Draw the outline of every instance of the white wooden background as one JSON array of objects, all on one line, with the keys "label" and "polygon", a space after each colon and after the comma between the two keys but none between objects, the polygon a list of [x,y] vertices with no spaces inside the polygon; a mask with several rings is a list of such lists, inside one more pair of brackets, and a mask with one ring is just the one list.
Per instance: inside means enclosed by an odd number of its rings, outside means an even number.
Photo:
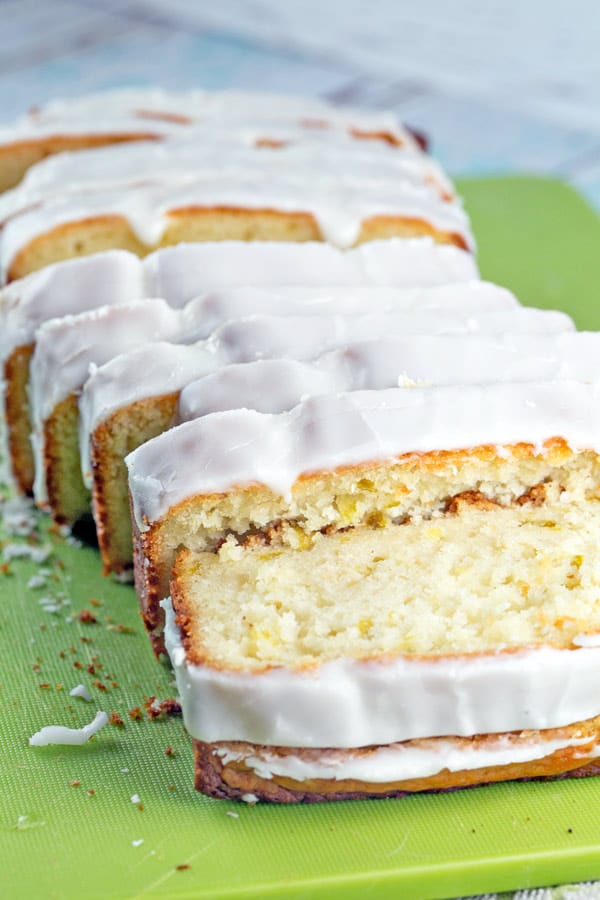
[{"label": "white wooden background", "polygon": [[433,135],[435,153],[454,175],[522,171],[556,174],[574,183],[600,209],[600,0],[355,0],[44,0],[0,0],[0,120],[9,121],[29,106],[55,96],[65,96],[118,85],[157,84],[172,88],[200,85],[207,87],[241,87],[318,94],[336,101],[396,109],[403,118]]}]

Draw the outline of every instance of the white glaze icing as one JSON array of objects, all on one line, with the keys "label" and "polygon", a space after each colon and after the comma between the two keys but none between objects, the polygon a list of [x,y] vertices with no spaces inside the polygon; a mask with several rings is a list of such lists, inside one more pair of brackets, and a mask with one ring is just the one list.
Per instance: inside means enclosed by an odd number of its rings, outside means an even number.
[{"label": "white glaze icing", "polygon": [[481,281],[466,282],[411,288],[379,287],[371,285],[349,286],[286,286],[277,288],[247,287],[211,291],[194,300],[195,314],[203,324],[205,338],[227,320],[242,318],[250,314],[285,315],[327,315],[338,313],[353,315],[363,312],[376,312],[393,311],[412,312],[440,307],[447,311],[454,310],[458,312],[513,309],[519,305],[515,296],[505,288]]},{"label": "white glaze icing", "polygon": [[[171,306],[181,307],[202,290],[242,285],[286,285],[289,281],[322,287],[340,284],[354,289],[357,285],[437,285],[445,298],[453,289],[444,282],[463,282],[477,277],[477,268],[472,255],[453,247],[436,245],[430,238],[408,240],[395,239],[372,242],[344,253],[324,243],[230,242],[184,244],[158,251],[142,261],[126,251],[111,251],[51,265],[0,290],[0,360],[6,359],[15,348],[34,342],[36,328],[46,320],[111,303],[118,305],[143,296],[164,296]],[[504,292],[507,309],[511,304],[509,292]],[[494,288],[497,303],[502,289]],[[2,381],[2,398],[7,395]],[[204,313],[198,308],[199,319]]]},{"label": "white glaze icing", "polygon": [[600,646],[600,635],[596,634],[587,634],[583,633],[578,635],[573,639],[573,643],[577,646],[586,647],[596,647]]},{"label": "white glaze icing", "polygon": [[[179,398],[176,424],[215,412],[232,409],[247,408],[266,413],[278,413],[292,408],[307,397],[352,390],[347,384],[352,381],[352,373],[358,379],[363,380],[358,372],[350,373],[337,366],[328,367],[278,358],[221,367],[215,371],[191,382],[184,387]],[[373,341],[371,345],[376,353],[385,351],[381,342]],[[382,386],[373,382],[360,386],[376,389]],[[398,368],[394,382],[383,386],[398,386]],[[369,382],[369,374],[365,372],[365,379]],[[419,340],[415,336],[411,341]],[[354,345],[347,345],[348,350]]]},{"label": "white glaze icing", "polygon": [[180,315],[162,300],[143,299],[118,307],[102,307],[78,315],[49,320],[37,329],[35,350],[31,360],[29,390],[32,424],[31,438],[35,464],[34,496],[39,505],[47,501],[44,467],[44,423],[59,402],[82,386],[89,372],[90,362],[101,363],[126,350],[165,337],[178,337],[180,327]]},{"label": "white glaze icing", "polygon": [[[414,139],[398,122],[393,113],[364,111],[348,107],[334,107],[320,99],[272,93],[233,91],[201,91],[171,92],[155,89],[124,89],[97,93],[63,100],[57,99],[23,116],[13,125],[0,129],[0,144],[11,144],[21,140],[55,135],[108,134],[144,132],[162,136],[180,134],[187,127],[210,122],[219,124],[254,121],[263,119],[303,126],[309,129],[324,127],[354,128],[359,130],[391,133],[402,143],[415,145]],[[189,119],[189,123],[160,118],[161,114],[180,116]],[[159,113],[159,117],[148,117],[147,112]]]},{"label": "white glaze icing", "polygon": [[[434,194],[448,198],[454,195],[453,187],[438,165],[425,154],[411,149],[402,152],[380,141],[358,141],[345,132],[279,128],[275,124],[255,122],[253,127],[219,129],[214,127],[186,129],[185,137],[158,142],[124,143],[54,155],[31,167],[19,185],[0,196],[0,220],[54,196],[125,187],[138,182],[168,181],[172,184],[183,184],[197,175],[213,178],[227,174],[236,179],[241,169],[263,179],[273,172],[289,173],[298,178],[337,178],[344,182],[352,180],[358,183],[384,183],[395,180],[417,185],[427,185]],[[260,145],[261,136],[287,144],[273,148]]]},{"label": "white glaze icing", "polygon": [[466,281],[477,277],[477,267],[471,255],[454,247],[436,245],[431,239],[375,241],[344,253],[323,243],[231,242],[184,244],[157,251],[142,261],[126,251],[115,250],[54,264],[0,289],[0,359],[5,359],[16,347],[33,342],[36,328],[47,319],[80,312],[103,305],[117,305],[146,296],[164,297],[171,306],[181,307],[203,291],[245,285],[346,285],[389,284],[401,287]]},{"label": "white glaze icing", "polygon": [[17,347],[29,344],[33,341],[36,329],[46,320],[64,315],[81,312],[111,303],[124,303],[143,297],[145,293],[143,271],[139,259],[132,254],[117,249],[81,259],[74,259],[51,265],[3,288],[0,292],[0,360],[6,359]]},{"label": "white glaze icing", "polygon": [[224,492],[249,484],[264,484],[279,495],[288,496],[294,482],[301,474],[391,458],[408,453],[469,448],[485,444],[502,445],[525,441],[540,447],[546,439],[561,435],[573,448],[600,449],[600,438],[596,424],[600,409],[600,384],[560,381],[363,391],[309,398],[290,411],[275,416],[248,410],[225,411],[184,423],[142,445],[126,457],[135,521],[142,532],[166,515],[170,509],[190,496]]},{"label": "white glaze icing", "polygon": [[437,230],[459,235],[472,250],[474,245],[466,214],[459,205],[439,200],[428,188],[394,181],[378,184],[344,181],[340,177],[304,178],[276,171],[264,179],[255,178],[241,167],[237,175],[197,176],[183,184],[162,182],[134,185],[114,191],[109,189],[52,198],[11,218],[5,223],[0,236],[0,264],[4,273],[8,272],[14,257],[33,240],[60,226],[100,217],[117,217],[126,220],[137,238],[146,246],[152,246],[163,238],[171,217],[179,210],[222,208],[256,210],[273,210],[283,213],[308,213],[314,217],[324,240],[340,248],[349,248],[357,241],[363,223],[378,216],[424,221]]},{"label": "white glaze icing", "polygon": [[[79,440],[82,475],[87,488],[92,486],[92,474],[90,440],[98,425],[118,409],[144,398],[171,393],[213,368],[218,362],[206,353],[205,342],[188,346],[158,341],[150,347],[140,347],[128,353],[120,355],[99,367],[91,365],[89,377],[83,387],[79,402]],[[144,379],[139,378],[139,372],[144,372]]]},{"label": "white glaze icing", "polygon": [[[395,312],[416,313],[440,309],[445,313],[454,312],[463,315],[480,311],[507,311],[519,307],[516,298],[508,290],[485,282],[474,281],[457,285],[451,284],[424,288],[400,289],[371,286],[347,287],[281,287],[277,289],[242,288],[211,292],[192,301],[185,308],[182,333],[201,332],[200,337],[206,337],[226,320],[244,317],[248,312],[281,315],[321,315]],[[150,348],[139,348],[123,358],[115,359],[93,370],[83,389],[80,401],[82,447],[100,422],[117,409],[148,396],[178,390],[206,371],[203,355],[187,350],[181,353],[170,345],[161,342]],[[86,471],[88,452],[86,448],[82,453],[82,463]],[[146,374],[143,380],[138,377],[141,370]]]},{"label": "white glaze icing", "polygon": [[207,341],[207,346],[219,355],[221,362],[246,362],[261,358],[290,357],[301,360],[307,360],[350,341],[379,339],[383,335],[450,334],[501,334],[508,331],[515,333],[556,333],[574,330],[573,322],[566,314],[554,311],[519,307],[507,310],[483,310],[463,313],[438,307],[408,312],[367,313],[362,315],[286,316],[251,315],[226,322],[216,330]]},{"label": "white glaze icing", "polygon": [[591,745],[587,738],[549,739],[542,735],[537,739],[530,737],[521,741],[502,734],[484,745],[462,746],[442,738],[426,739],[417,743],[395,744],[379,747],[367,754],[343,754],[324,750],[317,760],[292,754],[278,755],[267,748],[257,748],[253,754],[219,747],[213,752],[225,763],[242,762],[260,778],[284,777],[300,782],[312,779],[340,780],[347,779],[376,784],[431,777],[444,771],[454,772],[529,762],[542,759],[560,750],[571,748],[582,748],[580,752],[575,751],[575,758],[592,758],[600,754],[600,748]]},{"label": "white glaze icing", "polygon": [[358,342],[325,354],[310,364],[286,359],[273,359],[225,366],[186,385],[180,393],[177,419],[181,422],[219,411],[245,408],[267,413],[279,413],[292,408],[306,397],[319,394],[403,387],[554,380],[600,381],[600,334],[595,332],[566,332],[557,334],[456,335],[423,335]]},{"label": "white glaze icing", "polygon": [[[79,389],[88,376],[91,362],[99,365],[128,350],[163,339],[180,340],[183,336],[181,311],[173,309],[162,299],[145,298],[114,307],[103,306],[81,313],[48,320],[37,329],[35,349],[32,357],[30,371],[30,397],[34,424],[40,425],[51,413],[57,404],[71,393]],[[191,339],[197,336],[192,332]]]},{"label": "white glaze icing", "polygon": [[381,660],[337,659],[303,672],[277,667],[255,673],[218,670],[187,662],[170,600],[161,602],[166,614],[165,641],[174,670],[186,728],[192,737],[209,742],[238,740],[273,746],[350,748],[432,737],[465,736],[564,726],[600,715],[600,700],[596,688],[600,672],[600,648],[561,650],[545,646],[514,652],[423,659],[398,656]]},{"label": "white glaze icing", "polygon": [[317,150],[329,148],[349,160],[379,161],[385,166],[398,166],[402,172],[405,166],[440,177],[442,185],[451,191],[451,184],[438,165],[429,156],[412,145],[399,149],[383,142],[355,140],[348,132],[339,129],[313,130],[268,117],[248,118],[244,121],[237,120],[231,124],[210,121],[187,127],[163,141],[121,143],[60,153],[42,160],[28,170],[17,190],[56,188],[63,181],[70,181],[70,187],[98,182],[112,182],[172,173],[176,171],[175,160],[188,169],[214,163],[216,147],[233,159],[245,160],[256,155],[265,157],[277,166],[278,151],[291,162],[304,159],[306,153],[312,156]]},{"label": "white glaze icing", "polygon": [[153,179],[158,175],[173,174],[177,171],[176,163],[188,170],[214,164],[217,150],[225,154],[225,161],[253,162],[253,157],[264,158],[276,167],[286,160],[288,165],[303,164],[306,158],[314,159],[317,152],[335,152],[344,161],[361,163],[382,166],[391,173],[417,172],[421,181],[426,174],[433,176],[447,192],[452,193],[451,183],[433,159],[412,145],[399,149],[383,142],[355,140],[348,132],[337,129],[316,130],[278,121],[269,117],[249,118],[244,122],[236,121],[232,124],[213,122],[195,124],[165,141],[153,142],[128,142],[77,151],[67,151],[47,158],[29,168],[17,190],[54,190],[63,182],[69,181],[68,189],[92,183],[138,180],[142,177]]},{"label": "white glaze icing", "polygon": [[153,287],[148,293],[165,298],[173,305],[180,306],[207,290],[249,286],[313,285],[321,288],[332,285],[392,285],[396,287],[424,286],[467,281],[478,277],[477,266],[472,255],[455,247],[436,245],[431,238],[397,239],[370,242],[348,251],[341,252],[327,244],[318,242],[296,243],[227,241],[203,244],[183,244],[157,251],[143,261],[147,284]]},{"label": "white glaze icing", "polygon": [[[30,395],[36,470],[41,470],[43,457],[43,424],[58,403],[74,391],[80,391],[89,375],[91,364],[99,366],[123,352],[158,341],[162,343],[156,352],[164,354],[162,339],[185,343],[194,340],[202,330],[201,313],[193,302],[180,311],[172,309],[164,300],[139,300],[118,306],[106,307],[45,322],[37,331],[35,348],[30,367]],[[208,340],[196,345],[192,352],[198,356],[198,372],[210,371],[227,362],[285,355],[306,359],[325,349],[357,336],[376,337],[382,333],[401,333],[501,331],[507,327],[542,330],[571,327],[572,322],[562,314],[519,308],[489,312],[483,303],[480,316],[468,311],[460,316],[459,311],[436,308],[408,313],[372,314],[345,319],[341,316],[249,317],[227,323]],[[41,482],[36,479],[38,501],[45,498]],[[151,372],[154,347],[146,351]],[[142,369],[137,368],[132,378],[139,383]],[[183,371],[180,362],[176,372]]]},{"label": "white glaze icing", "polygon": [[92,722],[79,729],[74,729],[69,727],[52,725],[46,726],[29,738],[29,746],[46,746],[50,744],[73,745],[83,745],[103,727],[108,723],[108,716],[104,711],[99,711]]},{"label": "white glaze icing", "polygon": [[[312,359],[329,349],[360,339],[378,339],[383,334],[413,335],[434,334],[500,334],[505,331],[524,332],[552,332],[573,328],[571,320],[562,313],[520,308],[494,310],[485,306],[485,299],[478,314],[468,308],[462,314],[459,307],[431,307],[409,312],[376,313],[361,315],[250,316],[224,323],[209,339],[186,348],[169,346],[163,342],[156,346],[140,349],[101,373],[93,372],[80,400],[80,452],[84,479],[89,485],[91,474],[89,438],[100,420],[123,404],[157,392],[163,394],[182,387],[182,377],[190,380],[213,372],[225,364],[283,357],[299,360]],[[52,391],[54,397],[63,381],[57,352]],[[318,375],[307,376],[316,392],[324,393],[325,379]],[[281,388],[287,397],[292,397],[293,385]],[[112,309],[113,318],[127,307]],[[140,384],[139,371],[147,373]],[[89,363],[97,361],[88,356]],[[491,292],[483,291],[482,298]]]}]

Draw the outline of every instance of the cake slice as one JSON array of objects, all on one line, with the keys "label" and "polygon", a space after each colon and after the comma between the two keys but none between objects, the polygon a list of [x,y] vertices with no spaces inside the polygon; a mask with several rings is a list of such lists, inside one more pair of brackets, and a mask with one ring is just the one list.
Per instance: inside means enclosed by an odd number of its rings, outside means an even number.
[{"label": "cake slice", "polygon": [[[141,446],[127,458],[130,488],[134,507],[141,497],[142,504],[134,518],[135,578],[143,616],[157,653],[162,652],[160,601],[167,593],[170,574],[179,547],[197,548],[208,535],[202,515],[196,517],[197,485],[201,478],[195,471],[197,455],[204,452],[205,425],[202,418],[182,424]],[[415,345],[435,347],[443,360],[461,350],[471,365],[461,377],[460,369],[453,374],[438,362],[419,361],[413,372],[437,378],[441,384],[507,382],[504,391],[514,378],[513,392],[526,389],[517,385],[518,378],[530,379],[536,376],[556,380],[557,391],[561,391],[560,380],[574,378],[597,381],[597,336],[593,334],[575,334],[553,339],[531,339],[526,364],[518,357],[526,342],[510,335],[504,346],[482,337],[469,349],[462,338],[448,339],[444,350],[441,339],[424,338]],[[239,379],[229,371],[229,388],[234,381],[234,390],[227,391],[227,379],[216,373],[194,387],[191,402],[183,403],[187,416],[205,415],[219,407],[234,409],[236,402],[235,388],[241,389],[238,403],[264,410],[269,408],[269,399],[258,393],[252,394],[252,382],[240,388]],[[410,359],[410,350],[404,360],[399,355],[395,372],[393,355],[363,369],[360,362],[368,356],[359,354],[355,369],[341,367],[337,373],[343,387],[389,387],[400,372],[404,384],[406,369],[402,363]],[[326,505],[324,514],[333,516],[317,525],[326,529],[334,522],[343,527],[368,517],[373,510],[368,505],[369,483],[358,503],[350,492],[340,499],[337,510]],[[239,513],[244,524],[239,526],[240,531],[268,530],[279,515],[270,507],[258,502],[256,510]],[[270,410],[277,411],[276,403],[294,402],[293,388],[287,391],[283,385],[274,394]],[[405,391],[408,397],[420,397],[425,408],[424,396],[428,389],[414,387]],[[144,506],[148,487],[160,497],[158,505]],[[239,412],[241,422],[258,422],[247,409]],[[233,412],[224,421],[224,428],[236,420]],[[257,456],[257,466],[262,465],[262,458]],[[435,393],[442,389],[431,386]],[[295,415],[300,415],[301,403]]]},{"label": "cake slice", "polygon": [[177,558],[171,588],[174,616],[168,611],[167,647],[174,665],[187,728],[196,743],[196,786],[210,795],[288,801],[388,795],[510,779],[594,772],[600,752],[600,704],[594,686],[600,672],[600,580],[595,562],[600,526],[596,497],[600,486],[600,447],[594,423],[600,408],[599,385],[568,381],[362,392],[308,399],[289,413],[274,416],[244,411],[217,413],[183,425],[139,449],[130,460],[133,507],[141,538],[148,535],[150,522],[162,521],[152,540],[170,541]]},{"label": "cake slice", "polygon": [[[14,124],[0,129],[0,192],[20,182],[28,168],[52,154],[124,142],[165,140],[197,128],[234,129],[244,124],[250,129],[262,120],[313,133],[336,131],[398,147],[416,146],[415,138],[389,113],[371,113],[354,109],[337,109],[321,100],[260,93],[224,91],[218,92],[192,91],[174,93],[156,89],[125,89],[54,101],[42,107],[36,107]],[[264,134],[258,128],[258,137],[264,140],[273,139],[267,126]]]},{"label": "cake slice", "polygon": [[[75,316],[52,320],[40,327],[31,364],[30,385],[35,471],[34,496],[38,504],[49,509],[58,524],[73,524],[82,512],[80,502],[88,506],[80,475],[77,412],[78,397],[92,365],[105,363],[121,352],[165,338],[181,343],[193,341],[197,335],[195,316],[187,316],[188,307],[179,314],[162,301],[143,300],[120,306],[102,308]],[[514,330],[561,330],[572,326],[571,319],[559,313],[519,308],[505,312],[483,312],[480,321],[473,314],[456,317],[454,313],[435,310],[419,314],[395,313],[344,318],[334,316],[274,317],[253,317],[226,324],[207,340],[195,346],[193,352],[204,358],[207,367],[230,362],[291,353],[305,358],[358,335],[376,337],[388,330],[392,333],[424,333],[432,329],[451,331],[500,331],[514,322]],[[69,504],[62,503],[68,492]]]},{"label": "cake slice", "polygon": [[32,426],[31,439],[34,461],[34,497],[40,508],[51,510],[56,524],[74,523],[89,511],[89,495],[82,484],[79,461],[78,434],[78,394],[92,364],[104,362],[115,354],[168,337],[177,338],[181,331],[181,315],[162,300],[143,299],[113,307],[103,307],[74,316],[52,319],[40,326],[36,334],[36,345],[31,361],[29,392]]},{"label": "cake slice", "polygon": [[[131,564],[132,552],[126,474],[124,457],[142,443],[170,427],[180,388],[224,362],[214,337],[208,356],[203,345],[184,348],[162,342],[151,347],[142,347],[113,359],[93,372],[83,388],[79,399],[81,464],[85,485],[92,489],[94,516],[105,571],[121,572]],[[241,331],[232,358],[272,357],[280,352],[302,360],[319,354],[319,348],[342,340],[349,332],[330,318],[319,325],[313,321],[315,313],[329,318],[334,312],[357,315],[361,310],[412,314],[395,323],[405,332],[466,326],[476,328],[478,313],[507,313],[519,307],[515,297],[508,291],[486,283],[474,282],[458,286],[451,285],[400,291],[391,288],[279,289],[276,293],[256,289],[213,293],[190,304],[196,321],[208,329],[242,312],[243,308],[308,316],[303,327],[268,317],[246,322],[241,329],[250,329],[251,341],[245,340]],[[410,342],[399,340],[399,368],[385,376],[394,380],[369,386],[395,386],[403,365],[415,357],[405,355]],[[306,380],[301,394],[314,393],[312,389],[322,383],[322,377],[304,369]],[[284,383],[265,384],[264,403],[279,389],[286,390]],[[225,326],[219,335],[230,345],[233,326]],[[495,322],[498,329],[512,323],[512,317],[503,315]],[[299,383],[293,376],[289,390]],[[371,317],[369,327],[378,321]],[[290,374],[281,372],[283,380]]]},{"label": "cake slice", "polygon": [[391,180],[430,188],[434,194],[449,202],[455,199],[455,189],[438,164],[426,154],[411,146],[402,151],[383,142],[360,141],[337,129],[315,130],[282,126],[257,119],[252,126],[219,128],[211,124],[184,130],[184,135],[160,142],[122,143],[82,152],[57,154],[32,167],[18,187],[0,197],[0,221],[56,196],[103,189],[126,188],[142,180],[147,183],[160,181],[183,182],[195,176],[216,177],[226,175],[236,181],[241,172],[263,180],[276,171],[299,178],[336,176],[343,181],[385,182]]},{"label": "cake slice", "polygon": [[160,247],[185,241],[244,240],[325,241],[344,249],[378,238],[431,236],[436,242],[472,250],[473,242],[466,215],[458,203],[449,203],[435,195],[428,186],[409,185],[391,177],[384,182],[309,175],[300,178],[281,170],[262,180],[240,172],[235,176],[197,176],[184,182],[166,180],[132,185],[128,188],[78,192],[51,198],[10,218],[3,226],[0,242],[0,264],[5,280],[13,280],[59,260],[119,247],[143,256]]},{"label": "cake slice", "polygon": [[[159,251],[142,261],[126,251],[111,251],[54,264],[0,290],[0,361],[2,365],[1,383],[7,431],[9,469],[16,489],[28,495],[33,491],[34,463],[30,445],[31,419],[27,387],[29,380],[29,362],[35,346],[35,331],[47,319],[78,313],[105,305],[119,305],[144,297],[164,297],[171,306],[180,307],[202,292],[241,285],[284,285],[291,281],[296,284],[334,285],[393,284],[398,286],[463,281],[478,277],[472,255],[454,248],[435,245],[429,238],[411,241],[397,240],[373,242],[348,252],[341,252],[325,244],[305,244],[228,242],[180,245]],[[209,317],[217,314],[209,310],[218,299],[214,296],[206,299],[207,335],[211,330]],[[248,313],[241,297],[238,302],[239,316]],[[222,312],[220,321],[231,316],[231,309]]]},{"label": "cake slice", "polygon": [[5,287],[0,292],[0,382],[2,397],[3,416],[6,426],[6,458],[9,463],[9,471],[17,490],[25,495],[33,493],[34,463],[30,445],[31,423],[30,405],[28,391],[30,361],[35,347],[35,330],[47,319],[93,308],[104,303],[124,303],[144,296],[144,280],[139,260],[131,254],[120,251],[111,251],[83,260],[77,259],[54,265]]}]

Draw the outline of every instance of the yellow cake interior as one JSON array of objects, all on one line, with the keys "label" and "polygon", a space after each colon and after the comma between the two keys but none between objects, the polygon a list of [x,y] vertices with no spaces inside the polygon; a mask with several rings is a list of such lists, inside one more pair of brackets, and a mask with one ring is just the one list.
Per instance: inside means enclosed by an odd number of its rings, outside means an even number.
[{"label": "yellow cake interior", "polygon": [[393,507],[389,501],[399,482],[388,477],[387,490],[370,491],[359,478],[354,490],[339,494],[318,512],[313,508],[302,522],[297,518],[272,523],[268,529],[226,530],[219,544],[199,552],[182,551],[173,588],[179,610],[190,623],[188,648],[194,657],[228,669],[259,669],[271,665],[306,667],[344,656],[367,657],[390,654],[441,656],[545,644],[569,648],[580,634],[600,631],[600,569],[596,563],[600,535],[599,468],[595,453],[572,454],[563,466],[553,466],[541,456],[524,461],[496,459],[480,467],[481,478],[467,490],[465,478],[476,460],[457,473],[447,466],[436,475],[416,470],[404,500]]}]

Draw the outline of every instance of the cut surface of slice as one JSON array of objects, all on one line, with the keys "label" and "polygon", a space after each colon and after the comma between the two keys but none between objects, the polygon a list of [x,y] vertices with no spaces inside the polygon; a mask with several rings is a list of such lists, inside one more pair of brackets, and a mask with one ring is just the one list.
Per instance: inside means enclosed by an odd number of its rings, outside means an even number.
[{"label": "cut surface of slice", "polygon": [[[435,656],[511,649],[542,644],[569,648],[581,632],[600,632],[600,577],[594,549],[600,539],[600,509],[597,499],[600,470],[598,459],[578,459],[569,466],[559,467],[527,492],[509,499],[507,485],[488,482],[484,491],[460,491],[429,515],[422,508],[391,509],[383,504],[368,514],[365,525],[308,533],[298,521],[274,523],[267,532],[252,532],[236,539],[231,533],[216,551],[184,556],[178,563],[178,589],[195,642],[188,644],[188,658],[219,668],[259,671],[274,666],[303,669],[342,657],[362,659],[401,654]],[[351,519],[360,494],[337,497],[338,505]],[[567,491],[571,502],[561,499]]]},{"label": "cut surface of slice", "polygon": [[[282,541],[302,540],[324,530],[434,518],[456,502],[471,498],[492,503],[534,502],[573,471],[595,465],[594,411],[600,401],[597,385],[562,381],[541,383],[474,385],[370,391],[310,398],[287,413],[271,415],[242,410],[214,413],[183,424],[141,446],[126,459],[134,516],[135,577],[146,625],[156,634],[162,622],[158,603],[168,594],[170,572],[180,548],[212,552],[229,537],[257,534]],[[590,448],[591,457],[575,452],[576,447]]]},{"label": "cut surface of slice", "polygon": [[[172,575],[171,598],[163,603],[167,615],[166,644],[174,666],[186,725],[196,744],[196,787],[212,796],[240,799],[245,791],[274,802],[314,801],[369,796],[391,796],[513,779],[595,774],[600,750],[598,724],[600,706],[593,686],[600,670],[600,578],[595,551],[600,535],[600,458],[593,452],[570,453],[556,446],[545,457],[553,466],[524,493],[522,479],[534,473],[521,453],[479,472],[478,490],[464,490],[432,506],[426,483],[462,486],[469,467],[459,469],[457,458],[433,460],[422,476],[417,505],[387,504],[384,484],[362,479],[362,491],[373,490],[381,505],[358,525],[337,523],[311,532],[298,517],[271,523],[269,528],[238,533],[227,527],[211,550],[180,552]],[[357,494],[335,498],[350,520],[356,513]]]}]

